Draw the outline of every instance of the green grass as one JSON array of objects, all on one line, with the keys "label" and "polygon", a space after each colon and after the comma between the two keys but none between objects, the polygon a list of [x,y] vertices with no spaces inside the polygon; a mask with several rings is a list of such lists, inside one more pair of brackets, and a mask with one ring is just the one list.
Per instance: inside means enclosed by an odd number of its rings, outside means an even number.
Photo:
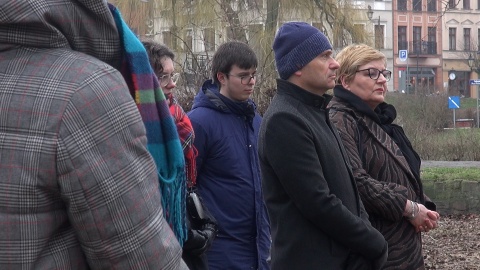
[{"label": "green grass", "polygon": [[477,99],[475,98],[462,98],[460,101],[460,105],[461,109],[467,109],[471,108],[475,109],[477,105]]},{"label": "green grass", "polygon": [[457,180],[480,181],[480,168],[425,168],[421,170],[421,175],[422,179],[427,180],[433,180],[450,181]]}]

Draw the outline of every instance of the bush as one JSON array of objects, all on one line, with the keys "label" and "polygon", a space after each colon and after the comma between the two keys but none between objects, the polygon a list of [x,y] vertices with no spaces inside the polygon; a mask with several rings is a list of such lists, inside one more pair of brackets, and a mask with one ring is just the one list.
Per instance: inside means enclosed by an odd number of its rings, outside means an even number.
[{"label": "bush", "polygon": [[[451,109],[448,109],[448,97],[444,96],[427,96],[398,94],[394,93],[391,96],[389,92],[388,102],[394,105],[397,110],[397,123],[403,127],[414,148],[424,160],[447,160],[451,161],[472,160],[476,161],[480,160],[480,154],[478,150],[480,146],[480,131],[477,129],[453,129],[453,113]],[[472,109],[466,109],[464,110],[457,110],[457,119],[461,117],[472,118]]]}]

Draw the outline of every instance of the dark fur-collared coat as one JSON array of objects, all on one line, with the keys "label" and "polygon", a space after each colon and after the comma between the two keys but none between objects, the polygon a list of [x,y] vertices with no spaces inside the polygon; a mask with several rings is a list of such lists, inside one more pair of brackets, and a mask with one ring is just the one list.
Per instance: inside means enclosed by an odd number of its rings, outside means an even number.
[{"label": "dark fur-collared coat", "polygon": [[434,210],[435,206],[423,192],[421,181],[412,171],[400,148],[390,136],[372,116],[367,113],[363,113],[358,105],[361,100],[351,92],[337,87],[335,91],[335,96],[330,103],[330,118],[339,131],[350,160],[361,198],[373,226],[383,234],[389,245],[389,257],[384,269],[424,269],[424,264],[422,252],[421,234],[415,232],[415,228],[403,215],[407,199],[425,204],[427,208]]}]

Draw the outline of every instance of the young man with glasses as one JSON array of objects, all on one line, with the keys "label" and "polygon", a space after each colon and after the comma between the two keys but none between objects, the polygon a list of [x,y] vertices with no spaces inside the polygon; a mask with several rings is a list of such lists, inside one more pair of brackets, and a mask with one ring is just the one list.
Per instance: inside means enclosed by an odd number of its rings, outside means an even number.
[{"label": "young man with glasses", "polygon": [[277,69],[280,77],[277,81],[277,92],[264,116],[259,137],[259,154],[265,199],[272,226],[272,269],[340,269],[344,270],[361,269],[380,269],[385,261],[388,247],[384,237],[371,226],[359,197],[349,162],[346,158],[347,153],[336,130],[330,123],[326,107],[331,97],[324,93],[335,86],[336,70],[340,67],[333,57],[332,46],[324,34],[310,24],[302,22],[289,22],[281,26],[276,35],[273,45]]},{"label": "young man with glasses", "polygon": [[196,134],[195,145],[198,149],[197,166],[197,188],[207,207],[218,222],[219,232],[208,253],[209,268],[214,269],[268,269],[267,258],[269,254],[270,242],[269,224],[262,196],[261,181],[257,153],[257,137],[261,119],[250,97],[254,90],[258,61],[254,51],[246,44],[235,40],[221,45],[213,56],[212,65],[212,80],[208,80],[204,83],[194,101],[192,111],[188,113]]}]

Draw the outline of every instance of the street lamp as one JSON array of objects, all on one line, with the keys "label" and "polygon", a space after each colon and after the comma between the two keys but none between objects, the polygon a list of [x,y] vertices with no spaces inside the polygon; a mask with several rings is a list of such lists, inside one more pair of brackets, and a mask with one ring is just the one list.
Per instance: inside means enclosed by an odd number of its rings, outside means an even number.
[{"label": "street lamp", "polygon": [[375,23],[376,19],[373,19],[372,20],[374,11],[372,9],[370,5],[368,5],[367,13],[367,17],[372,23],[374,30],[373,29],[374,35],[374,42],[375,48],[380,49],[384,48],[383,47],[383,31],[380,24],[380,16],[378,16],[378,23],[376,26]]},{"label": "street lamp", "polygon": [[470,52],[468,60],[468,64],[471,70],[473,71],[475,69],[476,71],[477,67],[475,67],[475,60]]},{"label": "street lamp", "polygon": [[366,13],[367,13],[367,16],[369,20],[372,20],[373,14],[374,13],[370,5],[368,5],[368,9]]},{"label": "street lamp", "polygon": [[[366,14],[367,12],[367,17],[371,22],[372,20],[374,11],[372,9],[370,5],[368,5],[368,8]],[[380,16],[378,16],[378,24],[380,27]]]},{"label": "street lamp", "polygon": [[[468,64],[471,70],[471,71],[475,71],[478,75],[479,69],[478,64],[476,60],[473,56],[471,52],[469,55],[468,62]],[[480,88],[478,84],[477,87],[477,106],[476,110],[477,114],[477,128],[480,127],[480,111],[479,113],[480,106],[479,102],[480,96]],[[480,52],[479,50],[477,53],[477,56]]]}]

